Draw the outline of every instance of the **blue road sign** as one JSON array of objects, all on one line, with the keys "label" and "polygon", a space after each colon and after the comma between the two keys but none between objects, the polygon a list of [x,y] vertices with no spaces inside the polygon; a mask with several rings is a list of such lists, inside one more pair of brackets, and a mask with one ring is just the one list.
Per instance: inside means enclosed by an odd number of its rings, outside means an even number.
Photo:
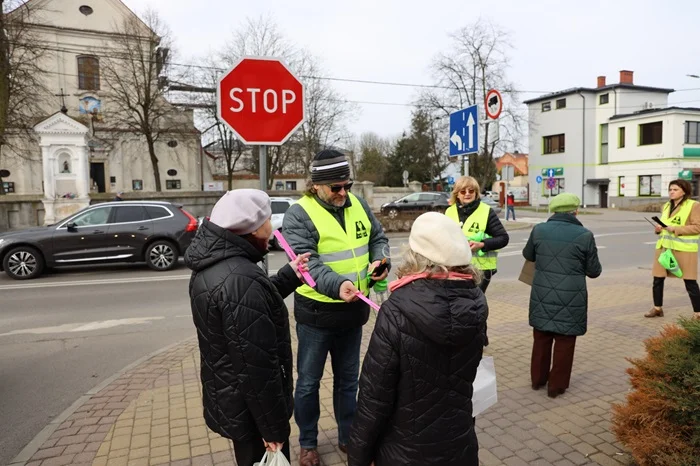
[{"label": "blue road sign", "polygon": [[477,105],[473,105],[464,109],[455,112],[450,115],[449,140],[450,140],[450,156],[456,156],[478,152],[479,144],[478,138],[479,134],[478,109]]},{"label": "blue road sign", "polygon": [[538,175],[536,178],[536,183],[538,184],[542,183],[543,179],[542,176]]},{"label": "blue road sign", "polygon": [[549,178],[553,178],[555,175],[555,169],[551,168],[550,167],[547,171],[547,175]]},{"label": "blue road sign", "polygon": [[449,176],[447,182],[448,180],[448,184],[454,184],[455,180],[456,179],[452,176]]}]

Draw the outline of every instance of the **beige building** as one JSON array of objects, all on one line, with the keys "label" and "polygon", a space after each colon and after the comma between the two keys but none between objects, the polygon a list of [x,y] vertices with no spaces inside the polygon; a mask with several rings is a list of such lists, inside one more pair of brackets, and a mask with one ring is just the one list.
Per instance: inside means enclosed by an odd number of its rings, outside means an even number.
[{"label": "beige building", "polygon": [[[117,60],[123,43],[119,42],[116,34],[127,20],[141,28],[140,36],[148,37],[150,30],[121,0],[31,0],[25,5],[36,12],[31,19],[31,32],[42,49],[42,65],[46,91],[33,110],[35,124],[33,138],[24,136],[3,151],[0,168],[11,172],[3,180],[7,195],[43,195],[46,224],[89,203],[91,193],[155,191],[154,173],[145,137],[129,129],[120,118],[125,107],[115,92],[116,84],[108,79],[104,64]],[[176,108],[161,98],[159,102],[165,113],[159,124],[168,129],[154,142],[163,192],[198,191],[211,177],[209,165],[203,159],[199,131],[195,128],[192,111]],[[168,54],[167,49],[156,49],[152,60],[159,60]]]}]

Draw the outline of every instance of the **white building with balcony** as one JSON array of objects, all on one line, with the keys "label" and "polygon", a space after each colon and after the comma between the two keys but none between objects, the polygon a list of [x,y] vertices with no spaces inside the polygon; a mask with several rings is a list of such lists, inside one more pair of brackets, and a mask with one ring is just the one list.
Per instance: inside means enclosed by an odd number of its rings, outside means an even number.
[{"label": "white building with balcony", "polygon": [[[682,175],[692,181],[697,197],[700,172],[700,109],[668,107],[668,95],[674,90],[635,85],[632,71],[622,70],[618,84],[606,84],[606,77],[599,77],[596,88],[574,88],[546,95],[526,101],[529,111],[529,176],[531,203],[546,205],[548,197],[566,191],[579,195],[583,205],[605,207],[630,205],[664,197],[668,183]],[[542,177],[542,183],[537,183],[538,176]]]}]

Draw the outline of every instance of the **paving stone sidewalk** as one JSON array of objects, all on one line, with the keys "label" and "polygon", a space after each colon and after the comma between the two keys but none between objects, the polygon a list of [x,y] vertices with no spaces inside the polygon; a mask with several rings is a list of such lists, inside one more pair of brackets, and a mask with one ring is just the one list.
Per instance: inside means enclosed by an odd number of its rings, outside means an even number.
[{"label": "paving stone sidewalk", "polygon": [[[494,357],[498,376],[499,402],[476,420],[482,465],[630,465],[633,460],[610,431],[610,404],[622,401],[628,389],[625,357],[640,357],[643,353],[642,339],[658,333],[662,325],[692,312],[681,280],[667,282],[665,319],[645,319],[642,314],[650,308],[651,280],[649,270],[631,269],[602,276],[590,282],[590,309],[588,334],[578,339],[571,386],[566,394],[556,399],[547,398],[546,390],[532,391],[528,374],[533,332],[527,323],[529,287],[517,281],[494,281],[487,294],[490,306],[489,328],[490,344],[485,353]],[[128,370],[100,389],[81,398],[72,409],[49,426],[13,461],[13,466],[108,465],[234,465],[230,442],[208,431],[203,420],[199,376],[199,355],[195,339],[191,339],[158,354]],[[337,447],[337,433],[332,404],[332,374],[328,363],[322,382],[319,445],[323,466],[346,465],[346,458]],[[298,466],[298,429],[292,425],[292,466]],[[364,331],[363,354],[366,349],[374,322],[374,314]]]}]

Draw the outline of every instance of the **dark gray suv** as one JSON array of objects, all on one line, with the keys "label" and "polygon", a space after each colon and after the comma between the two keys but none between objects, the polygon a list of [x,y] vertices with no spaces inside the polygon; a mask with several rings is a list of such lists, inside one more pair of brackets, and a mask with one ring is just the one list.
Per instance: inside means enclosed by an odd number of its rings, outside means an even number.
[{"label": "dark gray suv", "polygon": [[176,204],[154,201],[120,201],[92,205],[53,225],[9,232],[0,234],[0,270],[16,280],[31,279],[40,275],[46,267],[119,262],[146,262],[150,268],[159,271],[170,270],[177,265],[178,257],[185,252],[196,232],[198,226],[196,218]]}]

